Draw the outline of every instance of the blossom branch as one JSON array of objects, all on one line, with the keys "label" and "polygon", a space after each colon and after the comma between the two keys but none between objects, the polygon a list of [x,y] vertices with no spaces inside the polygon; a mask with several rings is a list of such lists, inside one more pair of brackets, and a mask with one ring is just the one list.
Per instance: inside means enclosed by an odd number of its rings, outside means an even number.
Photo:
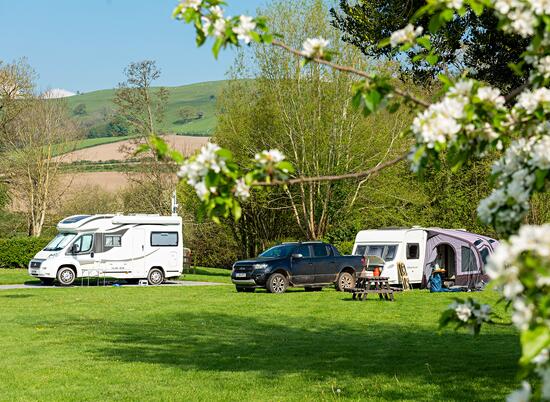
[{"label": "blossom branch", "polygon": [[[345,66],[324,59],[319,57],[309,58],[305,52],[293,48],[278,40],[272,40],[271,45],[281,48],[291,53],[300,57],[309,59],[319,64],[325,65],[332,68],[332,69],[353,74],[370,80],[372,77],[367,73],[349,66]],[[430,103],[425,101],[397,88],[393,88],[393,93],[410,100],[415,103],[426,108],[430,106]]]},{"label": "blossom branch", "polygon": [[349,179],[360,179],[378,174],[381,170],[394,165],[407,158],[408,154],[404,154],[392,160],[385,162],[365,171],[340,175],[334,175],[310,177],[301,177],[285,180],[275,180],[268,182],[258,182],[253,184],[254,186],[263,187],[273,186],[288,185],[317,182],[328,182],[339,181]]}]

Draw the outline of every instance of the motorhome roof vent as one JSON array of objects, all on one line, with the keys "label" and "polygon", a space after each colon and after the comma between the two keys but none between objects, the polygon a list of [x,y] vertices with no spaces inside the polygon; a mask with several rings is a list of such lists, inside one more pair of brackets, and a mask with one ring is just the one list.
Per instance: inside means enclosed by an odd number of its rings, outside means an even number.
[{"label": "motorhome roof vent", "polygon": [[63,224],[70,224],[78,222],[82,220],[90,217],[92,215],[75,215],[77,216],[72,216],[66,219],[61,222]]}]

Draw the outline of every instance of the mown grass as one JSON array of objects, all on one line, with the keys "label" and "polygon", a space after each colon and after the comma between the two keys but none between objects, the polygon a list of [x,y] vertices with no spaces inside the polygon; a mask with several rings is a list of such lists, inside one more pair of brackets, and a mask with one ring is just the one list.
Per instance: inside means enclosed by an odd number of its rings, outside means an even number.
[{"label": "mown grass", "polygon": [[[188,271],[186,270],[179,280],[190,281],[214,282],[225,283],[231,283],[230,275],[231,271],[230,270],[214,268],[197,267]],[[17,284],[22,284],[26,283],[31,284],[39,283],[40,281],[29,275],[27,269],[0,269],[0,285]]]},{"label": "mown grass", "polygon": [[[237,293],[232,286],[211,287],[106,287],[0,291],[0,347],[2,351],[2,369],[0,373],[0,394],[3,400],[270,400],[500,400],[517,385],[514,375],[519,354],[517,334],[512,327],[503,325],[484,328],[480,336],[437,330],[437,318],[453,296],[416,291],[398,294],[394,303],[372,300],[353,302],[348,295],[327,288],[323,292],[307,293],[299,289],[278,296],[263,292]],[[485,302],[496,302],[498,295],[488,291],[474,295]],[[198,275],[218,277],[219,271],[201,270]],[[497,313],[506,318],[501,306]]]}]

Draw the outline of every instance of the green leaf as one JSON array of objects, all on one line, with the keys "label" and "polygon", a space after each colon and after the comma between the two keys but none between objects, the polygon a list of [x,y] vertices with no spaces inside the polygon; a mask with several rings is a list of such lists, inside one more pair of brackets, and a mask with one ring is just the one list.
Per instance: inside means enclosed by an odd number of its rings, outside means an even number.
[{"label": "green leaf", "polygon": [[283,161],[281,162],[280,162],[276,165],[277,169],[283,171],[287,173],[294,173],[294,166],[288,161]]},{"label": "green leaf", "polygon": [[428,36],[425,36],[417,38],[416,42],[421,46],[428,50],[431,50],[432,47],[431,42]]},{"label": "green leaf", "polygon": [[475,1],[471,1],[470,4],[470,6],[473,11],[478,17],[482,14],[484,9],[484,5]]},{"label": "green leaf", "polygon": [[237,221],[241,218],[242,214],[242,209],[239,203],[235,200],[233,200],[232,214],[233,216],[235,221]]},{"label": "green leaf", "polygon": [[550,346],[550,329],[546,325],[542,324],[531,330],[524,331],[521,335],[522,352],[522,356],[520,360],[520,364],[527,365],[531,363],[532,359],[538,355],[542,350]]},{"label": "green leaf", "polygon": [[452,20],[454,16],[454,11],[451,9],[446,9],[440,13],[440,17],[443,21],[448,22]]},{"label": "green leaf", "polygon": [[233,158],[233,154],[228,149],[222,148],[217,151],[216,150],[216,154],[222,158],[227,159],[225,160],[231,161]]},{"label": "green leaf", "polygon": [[379,41],[377,46],[378,48],[382,48],[387,46],[390,45],[390,38],[388,37],[389,38],[385,38]]},{"label": "green leaf", "polygon": [[535,172],[535,176],[536,180],[535,183],[535,187],[538,191],[542,191],[544,189],[545,185],[546,176],[548,175],[548,170],[538,170]]},{"label": "green leaf", "polygon": [[430,32],[434,33],[441,27],[442,23],[441,19],[439,18],[439,14],[436,14],[431,17],[428,28]]},{"label": "green leaf", "polygon": [[432,66],[436,64],[438,60],[439,59],[437,55],[433,54],[428,54],[430,55],[426,56],[426,61]]},{"label": "green leaf", "polygon": [[223,38],[217,38],[215,42],[214,43],[212,50],[213,53],[215,58],[217,59],[221,48],[223,44],[224,43]]}]

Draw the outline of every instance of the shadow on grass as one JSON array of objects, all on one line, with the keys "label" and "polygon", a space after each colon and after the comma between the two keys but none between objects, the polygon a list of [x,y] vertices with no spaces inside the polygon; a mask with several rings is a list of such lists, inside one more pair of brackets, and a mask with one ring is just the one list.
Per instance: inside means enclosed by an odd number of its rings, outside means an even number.
[{"label": "shadow on grass", "polygon": [[[410,323],[406,325],[360,322],[336,325],[315,321],[282,325],[266,311],[266,320],[239,315],[219,314],[182,314],[163,318],[167,323],[109,324],[106,348],[96,352],[101,358],[163,365],[188,370],[248,372],[269,379],[291,374],[299,374],[311,382],[322,383],[348,377],[361,381],[347,395],[357,398],[408,399],[475,400],[501,399],[515,384],[514,376],[518,355],[517,338],[513,332],[491,333],[475,338],[469,335],[450,332],[442,334]],[[368,383],[374,374],[380,383]]]},{"label": "shadow on grass", "polygon": [[4,295],[0,296],[1,297],[13,299],[29,298],[34,296],[33,295],[27,294],[13,294],[9,295]]}]

